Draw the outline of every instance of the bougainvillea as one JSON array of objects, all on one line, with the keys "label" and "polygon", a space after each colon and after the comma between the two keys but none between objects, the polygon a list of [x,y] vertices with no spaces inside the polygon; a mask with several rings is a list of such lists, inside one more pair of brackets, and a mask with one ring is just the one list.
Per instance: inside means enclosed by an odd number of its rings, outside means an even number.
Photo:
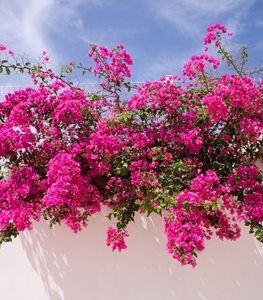
[{"label": "bougainvillea", "polygon": [[[205,241],[215,235],[221,239],[236,240],[240,235],[240,222],[245,223],[259,240],[263,243],[263,197],[262,172],[255,164],[262,156],[263,110],[263,93],[262,80],[251,77],[252,72],[246,68],[247,52],[243,49],[238,61],[225,49],[224,41],[232,35],[223,25],[215,24],[209,27],[204,39],[205,52],[212,46],[217,50],[217,58],[206,54],[192,56],[182,70],[183,76],[171,76],[136,86],[127,80],[132,76],[129,67],[133,61],[122,44],[112,50],[93,44],[88,56],[94,65],[77,64],[71,61],[64,67],[60,75],[56,75],[48,66],[49,59],[46,52],[42,52],[42,58],[35,64],[18,59],[5,45],[1,45],[0,72],[7,74],[14,72],[26,73],[33,79],[34,87],[8,93],[0,104],[0,144],[1,166],[0,195],[0,242],[7,242],[26,229],[32,229],[34,222],[43,218],[49,221],[50,225],[64,223],[76,232],[87,226],[89,217],[99,212],[104,205],[109,209],[108,218],[116,224],[116,228],[109,226],[106,244],[120,251],[126,248],[127,226],[133,220],[136,213],[159,214],[162,218],[167,239],[167,251],[183,264],[195,266],[197,254],[205,249]],[[68,74],[76,71],[89,72],[97,78],[102,90],[90,94],[68,80]],[[226,62],[230,69],[224,74],[219,70],[222,62]]]}]

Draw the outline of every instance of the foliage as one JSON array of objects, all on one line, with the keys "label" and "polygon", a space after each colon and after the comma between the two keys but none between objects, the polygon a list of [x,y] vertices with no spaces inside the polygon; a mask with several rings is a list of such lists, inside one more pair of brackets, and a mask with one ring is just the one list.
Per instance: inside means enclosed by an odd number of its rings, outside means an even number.
[{"label": "foliage", "polygon": [[[56,75],[48,66],[48,57],[45,52],[36,64],[15,57],[13,52],[0,45],[1,54],[0,71],[8,75],[13,72],[26,73],[32,78],[35,86],[7,94],[0,104],[0,145],[1,167],[0,194],[0,242],[8,241],[26,229],[32,229],[33,223],[43,218],[49,221],[50,225],[64,223],[76,232],[87,226],[89,217],[100,211],[102,206],[107,206],[110,210],[108,217],[116,222],[116,228],[109,227],[107,244],[120,251],[126,248],[124,237],[128,237],[127,226],[133,220],[136,213],[157,214],[162,217],[167,238],[167,251],[183,264],[195,265],[197,254],[205,249],[205,240],[215,235],[222,239],[236,240],[240,235],[240,222],[244,222],[261,242],[263,241],[263,196],[262,173],[254,163],[261,158],[263,123],[262,101],[263,93],[262,80],[257,82],[250,77],[253,72],[246,68],[247,56],[246,46],[242,51],[240,65],[224,47],[224,39],[231,35],[223,25],[215,24],[208,28],[208,32],[204,38],[205,52],[197,56],[192,56],[183,69],[183,80],[178,76],[164,77],[157,81],[145,83],[138,87],[129,83],[131,58],[121,44],[112,50],[93,44],[89,53],[94,65],[88,66],[71,62],[64,67],[60,75]],[[70,74],[79,71],[90,73],[97,77],[102,90],[95,93],[88,93],[68,80]],[[221,75],[218,69],[222,60],[231,68],[229,72]],[[214,44],[219,57],[209,56],[206,52],[210,44]],[[123,98],[123,91],[134,92],[128,100]]]}]

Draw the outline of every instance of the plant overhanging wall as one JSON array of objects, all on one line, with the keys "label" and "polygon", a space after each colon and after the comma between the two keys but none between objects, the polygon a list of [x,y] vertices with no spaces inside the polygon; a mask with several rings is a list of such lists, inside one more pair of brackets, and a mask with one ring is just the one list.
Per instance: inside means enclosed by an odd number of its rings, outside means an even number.
[{"label": "plant overhanging wall", "polygon": [[[181,77],[173,76],[136,86],[129,82],[132,59],[121,44],[112,50],[93,44],[89,53],[92,65],[68,63],[58,76],[49,67],[48,56],[44,51],[39,62],[32,63],[16,56],[4,46],[0,44],[0,72],[7,74],[18,72],[31,76],[35,86],[9,93],[0,104],[0,145],[1,167],[0,194],[0,243],[10,240],[42,218],[49,221],[50,225],[64,223],[76,232],[87,226],[89,217],[100,211],[103,205],[109,208],[109,217],[116,226],[109,227],[106,244],[120,251],[126,248],[127,226],[133,220],[136,213],[159,214],[162,218],[167,239],[167,251],[181,263],[195,266],[197,254],[205,249],[205,240],[215,235],[221,239],[236,240],[240,235],[240,223],[245,223],[259,240],[263,243],[263,196],[262,173],[254,163],[262,157],[263,109],[263,83],[258,74],[263,71],[247,69],[247,47],[241,50],[239,59],[234,59],[224,45],[231,35],[223,25],[215,24],[209,27],[204,39],[204,53],[193,57],[183,68]],[[94,74],[102,90],[92,93],[86,92],[68,79],[73,73]],[[218,53],[215,57],[208,55],[212,44]],[[223,74],[220,62],[226,63],[229,69]],[[129,97],[124,98],[123,93],[132,91]]]}]

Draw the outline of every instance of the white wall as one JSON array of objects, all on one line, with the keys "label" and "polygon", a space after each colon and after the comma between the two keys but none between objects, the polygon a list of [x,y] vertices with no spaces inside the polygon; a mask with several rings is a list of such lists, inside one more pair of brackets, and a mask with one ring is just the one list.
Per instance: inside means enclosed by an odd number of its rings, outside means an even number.
[{"label": "white wall", "polygon": [[208,242],[206,251],[199,256],[198,266],[194,269],[190,266],[182,267],[165,252],[165,242],[161,221],[157,218],[151,219],[138,216],[136,223],[129,227],[128,249],[120,253],[112,253],[111,249],[105,246],[106,229],[109,224],[101,214],[92,219],[88,228],[78,235],[73,234],[67,227],[57,227],[51,230],[44,222],[35,225],[34,230],[22,235],[11,243],[3,245],[0,251],[0,299],[7,300],[99,300],[168,300],[172,299],[185,300],[235,300],[262,299],[263,259],[263,248],[244,228],[242,238],[236,242],[213,240]]}]

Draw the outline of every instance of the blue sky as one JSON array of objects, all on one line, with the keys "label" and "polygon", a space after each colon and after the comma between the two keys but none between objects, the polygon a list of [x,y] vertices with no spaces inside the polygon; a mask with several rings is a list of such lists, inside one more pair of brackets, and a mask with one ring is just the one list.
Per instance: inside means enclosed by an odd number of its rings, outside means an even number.
[{"label": "blue sky", "polygon": [[234,34],[231,44],[232,49],[237,49],[241,43],[249,44],[251,65],[259,64],[263,65],[263,0],[132,0],[11,0],[1,0],[0,13],[1,24],[0,31],[1,42],[18,54],[26,53],[32,57],[37,57],[44,49],[48,52],[55,67],[62,65],[70,60],[87,62],[88,45],[93,42],[110,47],[123,43],[132,56],[134,63],[132,68],[133,80],[151,80],[158,79],[163,75],[177,74],[189,56],[200,53],[202,49],[202,38],[207,27],[213,23],[221,23],[227,26]]}]

